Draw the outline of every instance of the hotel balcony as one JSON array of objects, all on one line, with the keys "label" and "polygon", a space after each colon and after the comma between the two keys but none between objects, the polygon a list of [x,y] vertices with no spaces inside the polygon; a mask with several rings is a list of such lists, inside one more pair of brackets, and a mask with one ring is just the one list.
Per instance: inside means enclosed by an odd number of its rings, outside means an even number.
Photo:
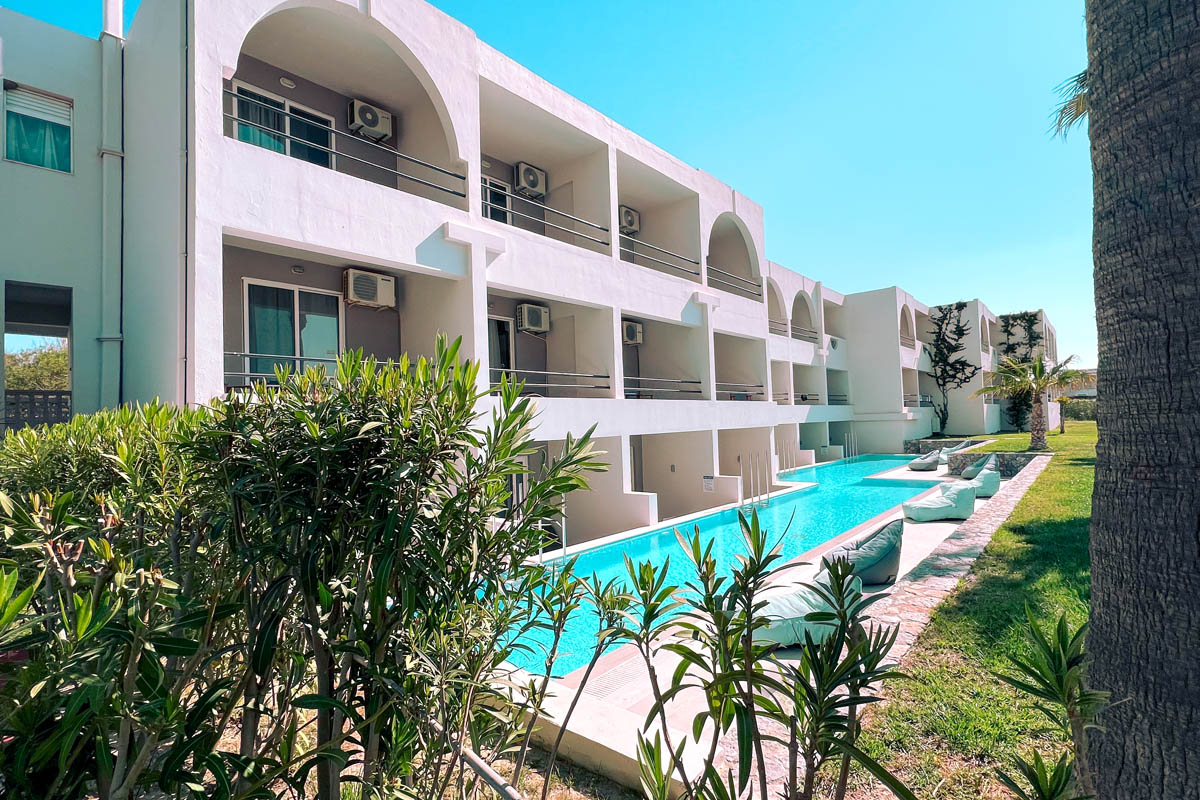
[{"label": "hotel balcony", "polygon": [[646,319],[623,318],[622,328],[640,326],[641,342],[635,343],[627,336],[623,345],[624,395],[629,400],[671,399],[680,400],[709,399],[703,378],[707,375],[708,346],[703,328]]},{"label": "hotel balcony", "polygon": [[614,398],[611,313],[559,301],[531,300],[509,293],[493,290],[487,296],[488,329],[489,383],[495,391],[503,381],[523,383],[523,394],[546,398]]},{"label": "hotel balcony", "polygon": [[367,22],[313,8],[293,8],[275,12],[258,23],[246,37],[232,79],[224,81],[222,95],[225,136],[297,160],[466,210],[468,197],[464,163],[456,154],[453,134],[439,116],[433,90],[428,88],[404,60],[372,30]]},{"label": "hotel balcony", "polygon": [[618,206],[618,253],[621,260],[698,283],[701,279],[700,256],[699,200],[697,193],[622,152],[616,152]]},{"label": "hotel balcony", "polygon": [[766,354],[763,340],[750,339],[719,333],[713,333],[713,349],[715,368],[715,385],[716,399],[735,401],[768,401],[766,390]]},{"label": "hotel balcony", "polygon": [[610,200],[607,146],[545,110],[485,79],[480,80],[480,132],[482,183],[482,217],[600,253],[612,253],[609,204]]},{"label": "hotel balcony", "polygon": [[[405,352],[413,358],[432,355],[439,332],[452,339],[464,335],[472,328],[469,316],[469,287],[460,281],[423,274],[399,272],[371,266],[330,264],[318,254],[269,252],[227,243],[223,249],[223,293],[224,389],[238,390],[260,381],[273,382],[277,367],[295,371],[318,366],[331,374],[338,357],[348,351],[361,350],[365,359],[380,362],[397,359]],[[348,269],[357,270],[351,274],[355,299],[349,301],[345,293]]]},{"label": "hotel balcony", "polygon": [[757,253],[753,241],[743,223],[734,214],[726,212],[717,217],[710,234],[707,262],[707,283],[711,287],[755,300],[761,301],[763,297],[763,280],[759,269]]}]

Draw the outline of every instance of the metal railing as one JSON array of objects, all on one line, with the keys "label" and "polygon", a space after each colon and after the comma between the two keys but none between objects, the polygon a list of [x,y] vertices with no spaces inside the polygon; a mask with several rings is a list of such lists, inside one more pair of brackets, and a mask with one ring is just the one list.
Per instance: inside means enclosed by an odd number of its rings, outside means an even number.
[{"label": "metal railing", "polygon": [[828,393],[828,405],[845,405],[849,404],[849,397],[847,394],[833,393]]},{"label": "metal railing", "polygon": [[[610,376],[606,374],[595,374],[540,370],[491,368],[491,386],[494,391],[499,388],[502,378],[506,376],[511,380],[523,382],[523,393],[539,395],[538,389],[611,390]],[[532,376],[540,380],[530,380],[525,376]],[[591,384],[579,381],[593,381]],[[598,383],[594,381],[604,381],[604,383]]]},{"label": "metal railing", "polygon": [[72,391],[52,390],[11,390],[5,390],[4,429],[13,430],[23,427],[65,422],[70,420],[72,413]]},{"label": "metal railing", "polygon": [[628,247],[623,243],[628,242],[677,259],[692,265],[699,266],[699,261],[663,248],[645,242],[625,234],[619,234],[619,253],[630,255],[632,259],[641,258],[697,277],[701,275],[700,271],[655,257],[644,253],[638,252],[632,246]]},{"label": "metal railing", "polygon": [[715,389],[718,400],[750,400],[756,397],[765,396],[765,388],[763,384],[748,384],[717,381]]},{"label": "metal railing", "polygon": [[772,398],[775,402],[786,405],[791,403],[791,397],[789,392],[785,391],[783,392],[777,392],[773,393]]},{"label": "metal railing", "polygon": [[933,404],[933,399],[931,395],[927,394],[921,394],[907,393],[903,395],[903,401],[904,407],[931,407]]},{"label": "metal railing", "polygon": [[999,405],[1001,401],[1000,397],[996,396],[988,395],[984,395],[984,404],[990,404]]},{"label": "metal railing", "polygon": [[815,392],[796,392],[795,397],[794,404],[799,405],[816,405],[821,404],[821,398],[819,393]]},{"label": "metal railing", "polygon": [[788,323],[784,320],[777,320],[768,318],[768,329],[770,333],[783,336],[787,336],[789,331]]},{"label": "metal railing", "polygon": [[[660,399],[655,395],[702,395],[704,391],[700,388],[701,380],[662,378],[633,376],[625,375],[624,380],[626,385],[624,391],[626,399]],[[666,386],[645,385],[647,384],[670,384]]]},{"label": "metal railing", "polygon": [[815,343],[819,342],[819,334],[816,330],[793,324],[791,326],[791,336],[796,339],[803,340]]},{"label": "metal railing", "polygon": [[[762,297],[762,289],[761,282],[750,279],[731,273],[709,264],[708,268],[709,278],[709,284],[718,283],[735,290],[748,293],[758,297]],[[718,277],[714,278],[714,272]]]},{"label": "metal railing", "polygon": [[[492,202],[489,198],[498,194],[527,203],[544,212],[554,214],[565,219],[585,225],[592,229],[607,234],[611,231],[607,227],[553,208],[547,205],[542,201],[499,188],[484,178],[482,182],[484,189],[483,206],[497,210],[582,238],[607,247],[611,243],[606,239],[599,238],[530,214],[524,213],[511,208],[511,204],[500,204]],[[513,224],[510,217],[507,224]]]},{"label": "metal railing", "polygon": [[[333,169],[334,159],[348,159],[385,172],[400,178],[458,197],[466,198],[466,175],[461,174],[406,154],[398,150],[362,137],[316,124],[312,120],[229,90],[223,90],[223,95],[234,99],[235,113],[223,112],[223,117],[236,125],[245,125],[277,138],[301,144],[306,148],[330,154],[330,163],[326,168]],[[317,144],[309,140],[245,119],[236,113],[236,104],[243,102],[253,104],[289,119],[297,119],[307,125],[329,133],[333,137],[353,140],[356,146],[364,146],[373,150],[411,163],[463,182],[462,190],[445,186],[351,154]],[[236,129],[232,138],[237,138]]]},{"label": "metal railing", "polygon": [[911,349],[915,349],[916,345],[916,341],[915,338],[907,336],[901,334],[899,338],[902,346]]},{"label": "metal railing", "polygon": [[[229,359],[241,360],[241,370],[233,370],[226,368],[224,372],[225,389],[245,389],[258,382],[275,383],[276,379],[274,370],[275,366],[288,367],[293,374],[312,366],[323,366],[327,368],[337,363],[338,359],[333,357],[300,356],[247,352],[227,351],[223,353],[227,365]],[[251,360],[265,360],[271,362],[271,370],[251,370]],[[389,364],[396,364],[398,360],[363,359],[364,362],[371,362],[378,366]]]}]

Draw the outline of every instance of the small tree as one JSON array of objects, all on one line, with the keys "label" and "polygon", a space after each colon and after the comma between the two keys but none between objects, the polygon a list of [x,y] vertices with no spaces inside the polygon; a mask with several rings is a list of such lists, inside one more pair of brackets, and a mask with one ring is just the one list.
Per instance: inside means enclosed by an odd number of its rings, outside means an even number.
[{"label": "small tree", "polygon": [[1016,396],[1026,396],[1031,399],[1032,409],[1030,428],[1031,435],[1030,450],[1047,450],[1046,432],[1047,424],[1044,403],[1047,393],[1055,389],[1069,388],[1080,380],[1082,373],[1068,368],[1075,356],[1071,356],[1062,361],[1048,365],[1039,350],[1030,362],[1022,362],[1006,357],[995,374],[994,384],[976,391],[973,396],[994,395],[1009,398]]},{"label": "small tree", "polygon": [[30,349],[5,353],[5,388],[19,390],[69,391],[71,387],[69,352],[66,340],[57,340]]},{"label": "small tree", "polygon": [[940,402],[935,399],[934,407],[942,432],[946,430],[950,413],[948,396],[950,391],[967,385],[978,373],[980,368],[958,354],[965,350],[964,340],[970,332],[969,323],[962,318],[967,303],[960,301],[955,303],[934,307],[930,319],[933,329],[933,337],[930,343],[931,353],[931,374],[941,396]]}]

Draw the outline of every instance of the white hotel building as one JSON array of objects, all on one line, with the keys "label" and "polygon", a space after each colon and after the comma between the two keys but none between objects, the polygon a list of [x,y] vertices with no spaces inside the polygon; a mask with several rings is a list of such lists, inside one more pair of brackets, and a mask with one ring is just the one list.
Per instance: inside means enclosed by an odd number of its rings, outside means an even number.
[{"label": "white hotel building", "polygon": [[[662,151],[478,40],[472,30],[420,0],[144,0],[126,37],[118,0],[107,0],[104,33],[94,41],[0,8],[0,74],[4,81],[0,176],[0,315],[6,332],[70,337],[73,388],[57,397],[5,392],[8,425],[156,397],[199,404],[272,367],[274,354],[324,360],[356,347],[379,359],[430,352],[439,331],[462,339],[464,355],[482,361],[481,382],[512,373],[540,398],[538,439],[550,455],[566,436],[592,426],[612,465],[589,492],[568,498],[567,538],[571,544],[735,501],[764,487],[774,470],[859,452],[894,452],[935,429],[927,347],[929,307],[897,287],[848,295],[764,258],[763,209],[738,191]],[[975,385],[955,393],[949,433],[991,433],[1002,426],[1000,406],[969,396]],[[971,299],[968,356],[990,371],[1000,331],[995,313]],[[1054,330],[1041,315],[1049,347]]]}]

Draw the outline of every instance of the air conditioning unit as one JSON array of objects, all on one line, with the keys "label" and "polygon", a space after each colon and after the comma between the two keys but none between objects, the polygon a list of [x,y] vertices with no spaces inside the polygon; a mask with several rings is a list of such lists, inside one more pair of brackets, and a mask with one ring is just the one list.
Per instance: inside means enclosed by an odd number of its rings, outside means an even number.
[{"label": "air conditioning unit", "polygon": [[357,132],[366,137],[377,141],[390,138],[393,133],[393,117],[391,113],[361,100],[351,100],[348,109],[348,126],[351,131]]},{"label": "air conditioning unit", "polygon": [[345,301],[349,304],[380,308],[393,308],[396,304],[395,277],[354,269],[347,269],[343,274],[343,294]]},{"label": "air conditioning unit", "polygon": [[642,323],[628,320],[622,320],[622,338],[623,344],[630,345],[641,345],[644,341],[644,332]]},{"label": "air conditioning unit", "polygon": [[516,305],[517,321],[518,330],[533,333],[544,333],[550,331],[550,311],[548,307],[529,303],[524,303]]},{"label": "air conditioning unit", "polygon": [[545,196],[547,188],[547,177],[545,171],[524,162],[519,162],[516,166],[516,192],[531,198],[540,198]]},{"label": "air conditioning unit", "polygon": [[619,208],[619,227],[620,233],[629,236],[635,236],[640,230],[640,213],[631,207],[621,205]]}]

